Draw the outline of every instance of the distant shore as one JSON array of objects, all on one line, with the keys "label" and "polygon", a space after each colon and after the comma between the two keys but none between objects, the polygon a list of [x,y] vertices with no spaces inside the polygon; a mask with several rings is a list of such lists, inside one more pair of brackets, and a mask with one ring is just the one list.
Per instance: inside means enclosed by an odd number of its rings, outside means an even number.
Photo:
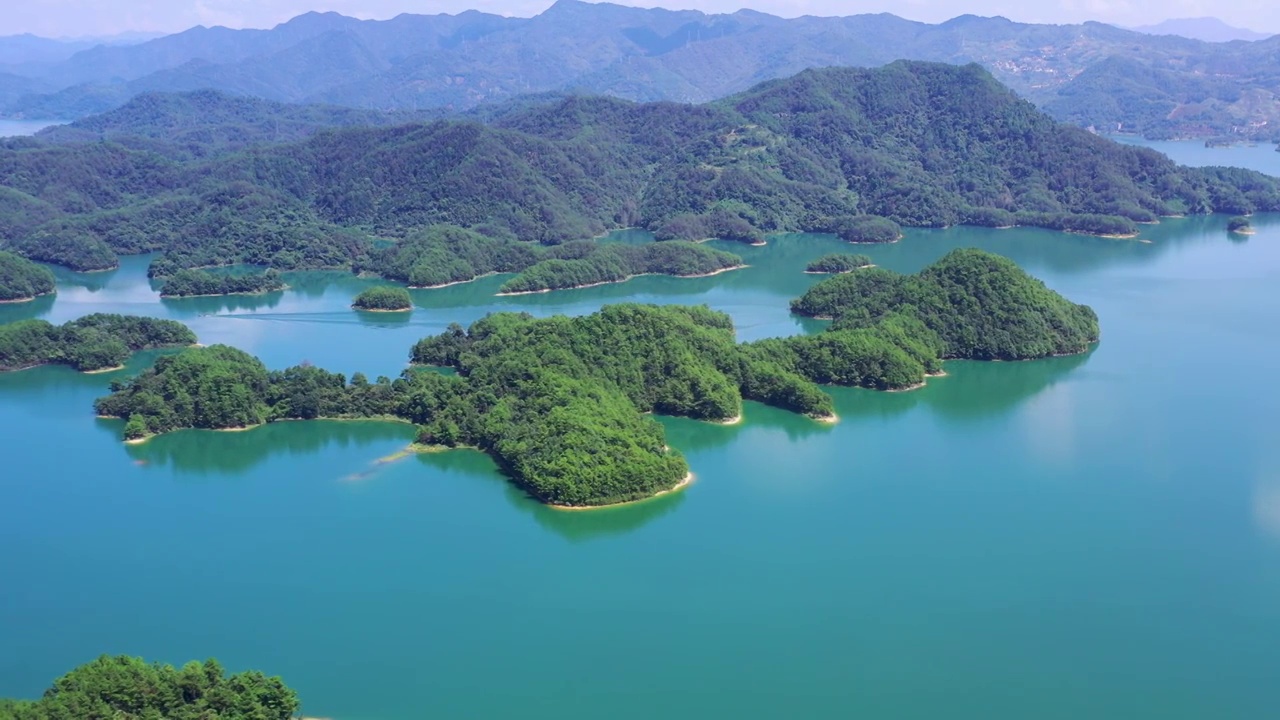
[{"label": "distant shore", "polygon": [[166,295],[163,291],[159,294],[161,299],[178,300],[192,298],[210,298],[240,296],[262,296],[291,289],[287,284],[279,288],[268,290],[236,292],[224,293],[197,294],[179,295]]},{"label": "distant shore", "polygon": [[41,297],[44,297],[57,294],[55,290],[47,293],[42,293],[31,297],[0,300],[0,304],[19,304],[31,302]]},{"label": "distant shore", "polygon": [[616,280],[611,280],[561,288],[550,288],[535,290],[496,293],[496,297],[506,297],[526,295],[541,294],[555,291],[584,289],[614,284],[623,283],[638,277],[653,276],[664,276],[682,279],[692,279],[712,277],[724,273],[750,267],[745,264],[720,269],[706,273],[687,275],[668,275],[664,273],[643,273],[629,276]]},{"label": "distant shore", "polygon": [[805,270],[803,274],[820,275],[836,275],[852,273],[860,270],[878,267],[876,264],[866,264],[848,270],[828,271]]},{"label": "distant shore", "polygon": [[362,312],[383,313],[391,313],[412,312],[413,307],[393,309],[375,308],[368,308],[360,307],[356,305],[351,305],[352,309]]},{"label": "distant shore", "polygon": [[408,288],[412,290],[429,290],[440,289],[474,282],[483,278],[494,276],[500,274],[496,272],[488,272],[469,279],[453,281],[447,283],[423,286],[419,286],[409,285]]},{"label": "distant shore", "polygon": [[695,481],[695,473],[689,472],[684,479],[670,489],[660,491],[648,497],[617,503],[593,506],[574,506],[546,503],[547,507],[555,510],[567,512],[580,512],[614,508],[646,502],[661,497],[683,491]]}]

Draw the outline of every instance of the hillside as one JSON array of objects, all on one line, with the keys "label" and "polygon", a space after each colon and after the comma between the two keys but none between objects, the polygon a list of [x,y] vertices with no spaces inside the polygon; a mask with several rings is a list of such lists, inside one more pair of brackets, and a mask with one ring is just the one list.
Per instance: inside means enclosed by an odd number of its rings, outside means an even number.
[{"label": "hillside", "polygon": [[[1096,234],[1127,235],[1161,215],[1280,209],[1280,187],[1274,179],[1242,170],[1181,168],[1154,151],[1122,145],[1052,121],[977,67],[901,62],[875,70],[832,68],[801,73],[710,105],[638,104],[607,98],[576,98],[510,109],[491,124],[452,120],[384,128],[353,127],[322,132],[309,139],[192,159],[146,152],[112,143],[45,144],[26,138],[0,145],[0,176],[10,245],[34,259],[88,269],[112,266],[109,253],[165,252],[152,266],[163,276],[183,267],[246,262],[284,269],[359,265],[369,253],[368,235],[401,237],[437,223],[473,228],[488,236],[554,245],[625,226],[646,226],[664,239],[717,237],[757,243],[769,232],[836,232],[856,216],[879,215],[908,226],[1029,225]],[[167,119],[148,116],[143,129],[168,126]]]},{"label": "hillside", "polygon": [[[15,68],[29,83],[0,94],[0,114],[10,117],[74,118],[115,108],[137,94],[211,89],[283,102],[344,105],[369,109],[464,109],[529,93],[575,91],[646,101],[708,102],[811,67],[882,65],[900,59],[980,64],[1013,89],[1064,119],[1153,136],[1230,135],[1280,139],[1280,78],[1276,73],[1280,37],[1252,43],[1210,43],[1177,36],[1129,31],[1098,23],[1056,26],[1015,23],[1002,18],[963,16],[937,25],[909,21],[888,14],[784,19],[748,10],[724,14],[637,8],[561,0],[534,18],[511,18],[471,11],[455,15],[402,15],[387,21],[363,21],[331,13],[308,13],[267,31],[201,27],[128,47],[95,47],[38,68]],[[1139,64],[1143,71],[1107,93],[1108,84],[1089,81],[1111,60]],[[1148,118],[1094,111],[1093,104],[1122,108],[1133,99],[1159,96]],[[1206,77],[1220,99],[1206,105],[1200,89]],[[1089,91],[1074,88],[1082,76]]]}]

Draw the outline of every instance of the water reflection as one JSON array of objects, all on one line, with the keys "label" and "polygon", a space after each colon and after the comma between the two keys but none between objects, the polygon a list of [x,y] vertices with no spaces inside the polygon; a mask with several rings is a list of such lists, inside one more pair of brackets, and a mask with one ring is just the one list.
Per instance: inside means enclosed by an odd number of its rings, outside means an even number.
[{"label": "water reflection", "polygon": [[[212,477],[239,476],[272,456],[309,454],[328,446],[359,448],[392,440],[412,441],[415,431],[411,426],[401,423],[369,421],[354,422],[322,421],[272,423],[246,432],[222,432],[199,430],[185,430],[156,437],[140,445],[124,445],[129,457],[140,465],[172,468],[176,476]],[[102,424],[119,433],[122,422],[102,420]]]}]

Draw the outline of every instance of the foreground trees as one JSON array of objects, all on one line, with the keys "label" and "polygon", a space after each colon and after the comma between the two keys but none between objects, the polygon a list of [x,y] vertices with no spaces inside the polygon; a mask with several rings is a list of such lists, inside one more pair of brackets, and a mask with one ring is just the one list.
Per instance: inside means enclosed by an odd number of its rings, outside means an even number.
[{"label": "foreground trees", "polygon": [[71,671],[55,681],[39,701],[0,701],[0,720],[290,720],[300,711],[298,696],[279,679],[252,670],[228,676],[216,660],[189,663],[180,668],[162,664],[150,664],[138,658],[103,656]]}]

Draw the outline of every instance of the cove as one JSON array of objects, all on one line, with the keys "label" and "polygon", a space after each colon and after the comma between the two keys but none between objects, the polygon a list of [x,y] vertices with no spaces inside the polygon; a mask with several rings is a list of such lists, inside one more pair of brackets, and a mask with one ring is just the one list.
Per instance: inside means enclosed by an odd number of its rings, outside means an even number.
[{"label": "cove", "polygon": [[685,453],[698,480],[684,492],[641,504],[586,513],[561,513],[525,498],[477,451],[418,455],[380,464],[413,439],[411,426],[379,423],[282,423],[243,433],[178,432],[132,448],[119,443],[120,423],[93,418],[92,399],[155,357],[144,352],[118,373],[88,377],[56,366],[0,376],[0,423],[7,463],[0,480],[0,696],[35,696],[58,674],[105,651],[173,662],[216,655],[230,670],[257,667],[283,676],[304,698],[304,714],[346,720],[405,720],[421,717],[891,717],[1182,718],[1267,716],[1277,701],[1273,670],[1280,665],[1280,454],[1275,417],[1280,395],[1265,370],[1280,348],[1273,321],[1280,316],[1280,216],[1254,217],[1257,236],[1232,241],[1221,216],[1168,221],[1142,230],[1149,244],[1022,229],[910,231],[900,244],[850,247],[820,236],[784,236],[761,248],[717,244],[742,255],[750,267],[708,279],[642,277],[616,286],[497,298],[502,276],[437,290],[412,291],[416,310],[408,316],[354,314],[350,301],[371,282],[335,273],[288,274],[289,291],[268,296],[161,300],[144,275],[148,258],[128,258],[116,272],[86,275],[58,271],[59,295],[0,309],[0,321],[37,316],[59,323],[90,312],[146,314],[188,322],[204,343],[230,343],[279,368],[306,360],[335,371],[396,375],[415,340],[496,310],[583,314],[611,302],[704,303],[733,316],[742,340],[814,331],[823,323],[790,316],[786,303],[821,278],[802,273],[807,262],[831,252],[865,252],[877,266],[912,273],[956,247],[975,246],[1009,256],[1060,293],[1097,309],[1103,342],[1088,355],[1021,363],[948,362],[947,375],[910,394],[831,389],[841,421],[832,427],[750,402],[736,427],[665,418],[669,443]]}]

